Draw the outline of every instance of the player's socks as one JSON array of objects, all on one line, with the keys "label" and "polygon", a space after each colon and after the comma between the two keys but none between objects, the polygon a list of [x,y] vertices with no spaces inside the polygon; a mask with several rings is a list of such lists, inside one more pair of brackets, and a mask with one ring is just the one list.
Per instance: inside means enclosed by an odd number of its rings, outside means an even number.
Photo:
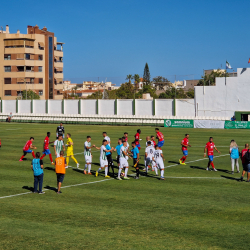
[{"label": "player's socks", "polygon": [[74,161],[77,165],[78,163],[78,162],[74,156],[71,156],[71,157]]},{"label": "player's socks", "polygon": [[214,170],[215,166],[214,168],[214,163],[212,162],[210,163]]},{"label": "player's socks", "polygon": [[118,178],[120,178],[120,175],[122,170],[123,169],[119,168],[118,173]]},{"label": "player's socks", "polygon": [[186,159],[186,157],[185,156],[181,157],[185,159],[182,160],[182,163],[185,163]]},{"label": "player's socks", "polygon": [[129,168],[125,168],[125,177],[127,177],[128,169]]},{"label": "player's socks", "polygon": [[91,171],[91,164],[88,164],[88,173],[92,172]]},{"label": "player's socks", "polygon": [[85,164],[84,170],[86,170],[88,165],[89,164]]},{"label": "player's socks", "polygon": [[52,155],[50,153],[49,156],[51,163],[53,163]]},{"label": "player's socks", "polygon": [[44,153],[40,159],[41,160],[46,156]]},{"label": "player's socks", "polygon": [[155,171],[155,174],[158,175],[158,168],[156,167],[154,167]]},{"label": "player's socks", "polygon": [[161,177],[164,177],[164,170],[161,170]]},{"label": "player's socks", "polygon": [[136,177],[140,178],[139,177],[139,169],[136,169]]},{"label": "player's socks", "polygon": [[32,151],[32,154],[33,158],[36,158],[34,151]]},{"label": "player's socks", "polygon": [[105,167],[105,176],[109,175],[108,174],[108,167]]},{"label": "player's socks", "polygon": [[66,164],[69,165],[69,157],[66,157]]},{"label": "player's socks", "polygon": [[101,171],[101,167],[96,171],[99,172]]},{"label": "player's socks", "polygon": [[20,160],[24,160],[22,159],[26,156],[22,155],[20,159]]}]

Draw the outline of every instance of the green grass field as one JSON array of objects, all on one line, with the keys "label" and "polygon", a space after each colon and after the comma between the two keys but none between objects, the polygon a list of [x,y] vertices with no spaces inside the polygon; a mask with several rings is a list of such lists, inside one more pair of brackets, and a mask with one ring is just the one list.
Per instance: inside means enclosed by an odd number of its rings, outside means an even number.
[{"label": "green grass field", "polygon": [[[29,153],[26,161],[18,162],[22,152],[22,148],[31,135],[35,137],[34,144],[38,147],[37,151],[42,151],[43,141],[48,130],[52,133],[51,139],[55,140],[55,132],[57,124],[30,124],[0,123],[0,137],[2,141],[0,173],[0,204],[1,208],[0,231],[0,249],[181,249],[249,249],[249,183],[237,181],[241,174],[230,174],[231,166],[228,154],[230,140],[235,139],[241,150],[248,141],[247,130],[172,129],[168,128],[160,128],[165,136],[165,144],[163,150],[165,158],[165,181],[159,181],[151,171],[148,177],[143,176],[138,180],[133,179],[120,181],[113,179],[105,179],[102,173],[97,177],[85,175],[79,169],[68,169],[63,183],[62,194],[58,195],[55,191],[56,185],[56,175],[47,155],[44,159],[44,195],[33,194],[30,190],[33,186],[33,173],[30,168],[32,157]],[[116,145],[117,139],[122,136],[125,131],[129,133],[129,143],[139,127],[65,125],[66,132],[71,132],[74,143],[74,152],[80,164],[80,169],[84,167],[83,145],[87,135],[91,135],[93,144],[101,147],[102,132],[107,130],[112,142],[112,147]],[[214,163],[219,172],[205,171],[207,164],[207,158],[203,159],[203,152],[205,144],[210,136],[214,137],[215,144],[221,152],[221,156],[215,152],[216,157]],[[176,164],[182,155],[180,143],[186,133],[190,133],[190,149],[186,167]],[[142,133],[141,165],[143,161],[145,136],[155,134],[153,127],[141,127]],[[94,149],[92,168],[93,172],[99,168],[99,152]],[[128,174],[134,174],[134,170],[131,166]],[[75,166],[74,162],[70,159],[70,165]]]}]

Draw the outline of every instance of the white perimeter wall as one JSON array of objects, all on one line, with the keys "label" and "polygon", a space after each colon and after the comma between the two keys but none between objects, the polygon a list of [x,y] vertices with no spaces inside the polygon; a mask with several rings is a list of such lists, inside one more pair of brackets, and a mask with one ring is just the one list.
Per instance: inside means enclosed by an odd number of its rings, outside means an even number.
[{"label": "white perimeter wall", "polygon": [[78,107],[79,103],[78,105],[79,101],[77,100],[64,100],[64,114],[78,114]]},{"label": "white perimeter wall", "polygon": [[18,101],[18,113],[31,113],[31,100],[21,100],[23,101]]},{"label": "white perimeter wall", "polygon": [[51,114],[62,114],[62,101],[60,100],[48,100],[48,113]]},{"label": "white perimeter wall", "polygon": [[91,99],[87,100],[81,100],[81,114],[84,115],[92,115],[96,114],[96,100],[92,100]]},{"label": "white perimeter wall", "polygon": [[99,98],[98,103],[98,114],[103,115],[114,115],[115,113],[115,100],[100,100]]},{"label": "white perimeter wall", "polygon": [[16,100],[4,100],[2,101],[3,103],[2,112],[4,113],[8,113],[13,112],[11,113],[16,113]]},{"label": "white perimeter wall", "polygon": [[155,115],[158,116],[172,116],[173,114],[173,99],[156,99],[155,102]]},{"label": "white perimeter wall", "polygon": [[204,87],[200,86],[195,87],[195,91],[196,107],[198,116],[203,116],[222,117],[229,118],[233,116],[235,111],[249,111],[250,109],[249,101],[250,85],[250,68],[237,68],[237,77],[227,77],[225,86],[225,78],[216,78],[216,86],[208,86]]},{"label": "white perimeter wall", "polygon": [[46,112],[46,100],[33,100],[33,113],[41,114],[45,114]]},{"label": "white perimeter wall", "polygon": [[117,102],[117,115],[133,115],[133,100],[131,99],[118,99]]},{"label": "white perimeter wall", "polygon": [[195,116],[195,104],[194,99],[177,99],[176,102],[176,115],[179,116]]},{"label": "white perimeter wall", "polygon": [[135,102],[135,113],[137,116],[140,115],[153,115],[153,100],[142,100],[136,99]]}]

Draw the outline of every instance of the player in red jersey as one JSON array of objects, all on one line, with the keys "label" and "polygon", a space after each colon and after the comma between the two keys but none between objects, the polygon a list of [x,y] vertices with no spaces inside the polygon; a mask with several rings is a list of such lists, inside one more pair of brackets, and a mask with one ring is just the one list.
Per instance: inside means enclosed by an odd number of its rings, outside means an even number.
[{"label": "player in red jersey", "polygon": [[249,151],[249,144],[245,144],[245,148],[242,150],[240,156],[241,154],[241,158],[243,167],[242,176],[240,177],[240,181],[243,181],[243,176],[244,178],[245,173],[247,173],[247,182],[249,182],[250,178],[250,173],[248,168],[249,162],[244,158],[246,157],[244,157],[247,151]]},{"label": "player in red jersey", "polygon": [[213,137],[210,137],[208,143],[206,143],[204,151],[204,158],[206,155],[206,151],[209,159],[208,165],[206,170],[208,171],[210,170],[209,166],[211,165],[214,171],[217,171],[214,166],[213,160],[214,152],[214,148],[220,155],[220,151],[218,151],[218,150],[213,142]]},{"label": "player in red jersey", "polygon": [[183,157],[180,159],[179,160],[180,164],[185,165],[186,165],[185,162],[188,156],[188,147],[191,147],[191,145],[189,145],[189,134],[185,134],[185,138],[182,140],[181,145],[182,145]]},{"label": "player in red jersey", "polygon": [[152,134],[151,139],[151,145],[155,147],[156,145],[155,138]]},{"label": "player in red jersey", "polygon": [[1,138],[0,140],[0,149],[2,145],[1,142]]},{"label": "player in red jersey", "polygon": [[36,149],[36,147],[32,145],[33,141],[34,141],[34,137],[30,137],[30,140],[28,140],[23,148],[23,154],[19,161],[23,161],[23,159],[27,153],[32,153],[33,158],[35,158],[35,154],[34,151],[30,150],[32,149]]},{"label": "player in red jersey", "polygon": [[128,139],[128,133],[126,132],[124,132],[124,139],[127,143]]},{"label": "player in red jersey", "polygon": [[140,150],[141,146],[140,148],[140,142],[138,141],[142,140],[140,138],[141,130],[139,129],[138,128],[137,132],[134,137],[135,137],[135,143],[139,150]]},{"label": "player in red jersey", "polygon": [[53,143],[54,142],[50,142],[49,138],[51,134],[50,132],[47,132],[47,136],[45,137],[44,144],[43,148],[44,148],[43,154],[41,158],[39,159],[41,160],[47,155],[49,155],[50,160],[52,165],[54,165],[51,153],[49,149],[49,144]]},{"label": "player in red jersey", "polygon": [[156,137],[158,140],[158,144],[157,144],[159,148],[160,150],[161,148],[164,144],[164,136],[159,130],[159,128],[155,128],[156,136]]}]

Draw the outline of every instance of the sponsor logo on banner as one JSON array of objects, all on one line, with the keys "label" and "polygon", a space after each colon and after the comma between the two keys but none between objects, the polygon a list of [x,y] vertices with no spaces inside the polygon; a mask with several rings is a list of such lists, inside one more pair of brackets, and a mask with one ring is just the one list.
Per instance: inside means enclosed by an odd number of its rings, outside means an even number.
[{"label": "sponsor logo on banner", "polygon": [[225,129],[250,129],[250,122],[246,121],[225,121]]},{"label": "sponsor logo on banner", "polygon": [[164,122],[164,127],[169,127],[184,128],[193,128],[194,126],[193,120],[178,120],[170,119],[166,119]]}]

